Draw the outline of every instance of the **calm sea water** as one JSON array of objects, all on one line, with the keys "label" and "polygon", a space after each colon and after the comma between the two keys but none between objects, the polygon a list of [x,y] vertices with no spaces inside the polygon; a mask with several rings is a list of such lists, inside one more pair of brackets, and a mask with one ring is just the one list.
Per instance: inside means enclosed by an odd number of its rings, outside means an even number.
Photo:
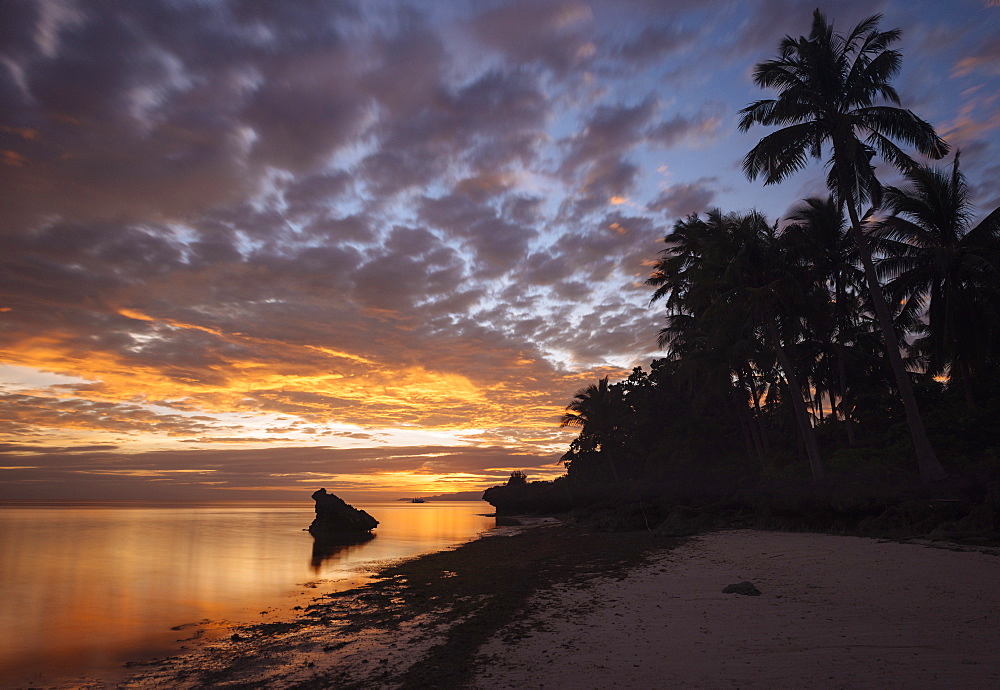
[{"label": "calm sea water", "polygon": [[308,594],[348,588],[370,577],[371,569],[384,562],[449,548],[469,540],[495,525],[493,519],[482,516],[491,506],[478,502],[381,503],[357,504],[381,521],[373,541],[320,552],[305,531],[313,516],[311,501],[307,505],[226,503],[136,505],[103,503],[0,505],[0,687],[55,682],[82,676],[106,677],[127,661],[171,652],[203,622],[245,622],[275,619]]}]

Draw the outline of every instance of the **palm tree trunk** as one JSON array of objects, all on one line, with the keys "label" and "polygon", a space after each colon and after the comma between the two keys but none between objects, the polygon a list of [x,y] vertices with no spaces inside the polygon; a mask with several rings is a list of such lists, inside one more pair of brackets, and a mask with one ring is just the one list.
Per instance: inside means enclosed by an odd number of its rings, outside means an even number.
[{"label": "palm tree trunk", "polygon": [[832,419],[832,426],[835,431],[838,446],[843,447],[844,443],[843,430],[841,426],[841,423],[837,415],[837,405],[834,391],[832,385],[829,391],[827,391],[830,403],[830,416]]},{"label": "palm tree trunk", "polygon": [[901,399],[903,404],[915,451],[921,479],[925,484],[946,478],[947,474],[937,457],[927,435],[913,390],[911,381],[902,361],[899,343],[894,330],[890,313],[877,276],[872,257],[862,230],[857,211],[849,200],[847,204],[851,222],[851,228],[862,262],[872,301],[885,341],[885,350],[894,374]]},{"label": "palm tree trunk", "polygon": [[611,453],[602,448],[600,452],[607,457],[609,467],[615,484],[619,484],[621,483],[614,460]]},{"label": "palm tree trunk", "polygon": [[846,350],[843,342],[847,332],[846,323],[846,296],[841,277],[838,275],[835,288],[837,335],[834,347],[837,371],[837,379],[839,402],[837,407],[846,430],[848,446],[852,447],[856,445],[856,440],[852,424],[845,408],[845,401],[848,389],[846,365]]},{"label": "palm tree trunk", "polygon": [[846,359],[845,349],[842,342],[838,342],[836,346],[837,352],[837,364],[840,389],[839,391],[840,401],[838,406],[846,429],[848,441],[848,445],[852,447],[856,445],[856,440],[853,426],[845,408],[845,403],[847,388]]},{"label": "palm tree trunk", "polygon": [[773,319],[767,319],[767,330],[777,355],[779,363],[784,372],[790,393],[791,400],[796,419],[802,435],[814,483],[819,484],[823,482],[825,475],[819,449],[806,407],[801,388],[798,383],[793,363],[782,346]]},{"label": "palm tree trunk", "polygon": [[973,387],[973,379],[970,367],[965,359],[961,359],[958,363],[959,372],[962,378],[965,391],[965,395],[967,406],[970,411],[976,411],[978,407]]},{"label": "palm tree trunk", "polygon": [[764,455],[767,459],[768,469],[774,470],[773,463],[770,457],[770,449],[769,440],[764,423],[763,415],[760,404],[760,394],[753,380],[752,374],[746,379],[752,396],[755,413],[754,415],[758,430]]},{"label": "palm tree trunk", "polygon": [[747,421],[748,412],[745,406],[740,401],[736,400],[737,393],[734,389],[731,396],[727,397],[726,403],[730,408],[732,414],[736,416],[745,448],[747,460],[752,464],[756,458],[760,458],[755,451],[754,440]]},{"label": "palm tree trunk", "polygon": [[[740,406],[744,413],[753,447],[760,462],[762,469],[766,475],[770,469],[764,446],[760,437],[758,423],[743,400]],[[756,406],[756,398],[752,383],[749,383],[746,375],[743,370],[738,370],[738,379],[741,385],[750,392]],[[757,411],[759,415],[759,406]]]}]

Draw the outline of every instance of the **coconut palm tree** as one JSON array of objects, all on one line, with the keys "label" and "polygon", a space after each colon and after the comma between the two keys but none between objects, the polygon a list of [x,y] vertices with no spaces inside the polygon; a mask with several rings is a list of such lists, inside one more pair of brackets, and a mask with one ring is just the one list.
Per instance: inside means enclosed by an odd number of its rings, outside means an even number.
[{"label": "coconut palm tree", "polygon": [[[815,324],[814,331],[821,344],[821,357],[828,372],[825,388],[831,395],[831,410],[835,415],[838,408],[845,422],[849,445],[855,444],[853,429],[843,404],[850,392],[847,350],[857,329],[857,320],[861,306],[858,296],[863,292],[864,276],[858,265],[857,253],[846,226],[843,211],[832,196],[824,198],[814,197],[808,198],[791,208],[786,216],[783,236],[792,255],[803,264],[816,283],[817,289],[824,290],[829,294],[828,309],[825,317]],[[839,398],[840,404],[834,402],[834,395]]]},{"label": "coconut palm tree", "polygon": [[721,403],[725,405],[736,415],[747,445],[749,459],[756,457],[765,471],[773,469],[768,453],[767,442],[760,415],[760,394],[756,387],[755,361],[762,346],[759,335],[743,316],[727,319],[716,313],[706,318],[683,313],[667,313],[667,326],[659,331],[658,343],[666,352],[666,360],[675,364],[674,378],[691,395],[691,410],[700,413]]},{"label": "coconut palm tree", "polygon": [[727,214],[713,209],[704,221],[695,215],[675,225],[675,233],[664,238],[668,248],[663,251],[652,276],[646,283],[657,287],[653,301],[667,296],[668,326],[660,334],[660,343],[681,351],[690,358],[692,350],[701,352],[696,362],[702,366],[702,386],[721,379],[730,388],[733,380],[744,380],[755,342],[765,341],[778,360],[785,379],[796,423],[802,435],[814,481],[821,482],[824,475],[819,449],[803,396],[803,388],[792,351],[801,335],[799,314],[808,302],[801,287],[806,284],[786,255],[775,228],[759,213]]},{"label": "coconut palm tree", "polygon": [[863,266],[873,306],[883,334],[887,354],[905,410],[922,479],[927,482],[947,476],[928,439],[892,323],[892,317],[881,289],[868,242],[861,225],[862,209],[881,200],[882,189],[871,162],[877,152],[888,164],[905,171],[915,166],[913,160],[892,140],[898,140],[933,158],[941,158],[949,149],[930,124],[899,106],[899,97],[889,80],[899,72],[902,54],[888,47],[900,38],[900,30],[878,31],[879,14],[861,21],[847,36],[837,33],[819,10],[815,11],[809,37],[786,37],[780,42],[778,57],[756,65],[754,80],[759,87],[777,89],[778,98],[757,101],[741,110],[740,130],[745,131],[756,124],[782,127],[762,139],[744,158],[743,169],[750,180],[763,176],[765,184],[778,183],[804,167],[810,158],[822,158],[824,146],[829,149],[827,185],[842,209],[846,207],[851,223],[851,232]]},{"label": "coconut palm tree", "polygon": [[625,403],[619,387],[608,384],[608,376],[578,391],[568,405],[560,421],[560,426],[582,426],[579,436],[573,444],[572,450],[582,453],[585,457],[600,456],[607,460],[612,478],[617,483],[620,479],[615,456],[624,444],[624,437],[629,411]]},{"label": "coconut palm tree", "polygon": [[784,244],[773,226],[759,213],[753,212],[746,214],[733,214],[729,219],[734,251],[727,251],[728,259],[722,270],[724,293],[716,307],[728,314],[745,314],[772,348],[786,382],[793,413],[804,443],[813,479],[817,483],[823,482],[825,474],[818,445],[803,395],[806,380],[801,375],[802,370],[796,363],[795,350],[802,336],[802,315],[810,311],[809,285],[788,255]]},{"label": "coconut palm tree", "polygon": [[893,214],[878,225],[877,234],[883,240],[879,248],[889,255],[879,262],[879,274],[890,279],[886,290],[903,305],[904,318],[910,322],[926,308],[927,314],[925,346],[928,354],[928,373],[939,374],[949,368],[962,379],[969,408],[976,408],[974,379],[990,359],[1000,335],[1000,222],[1000,208],[996,209],[972,228],[973,210],[970,190],[959,168],[959,156],[956,152],[950,174],[928,166],[912,167],[906,174],[908,186],[903,188],[889,187],[885,190],[884,209]]}]

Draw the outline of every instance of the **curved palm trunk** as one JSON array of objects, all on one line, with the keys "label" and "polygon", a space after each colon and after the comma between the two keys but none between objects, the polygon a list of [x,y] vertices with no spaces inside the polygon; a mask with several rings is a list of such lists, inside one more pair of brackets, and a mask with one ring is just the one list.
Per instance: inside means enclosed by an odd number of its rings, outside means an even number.
[{"label": "curved palm trunk", "polygon": [[850,216],[852,233],[858,248],[876,315],[885,339],[885,349],[897,383],[899,394],[903,404],[915,451],[921,479],[925,483],[945,479],[947,474],[937,457],[927,435],[908,373],[903,365],[899,343],[894,331],[891,316],[875,270],[872,257],[861,229],[860,219],[852,203],[848,201],[846,205]]},{"label": "curved palm trunk", "polygon": [[779,363],[784,371],[790,392],[793,408],[804,442],[814,483],[818,484],[824,481],[825,474],[819,449],[806,407],[802,392],[798,382],[793,364],[782,346],[777,330],[772,319],[767,319],[767,330],[777,355]]}]

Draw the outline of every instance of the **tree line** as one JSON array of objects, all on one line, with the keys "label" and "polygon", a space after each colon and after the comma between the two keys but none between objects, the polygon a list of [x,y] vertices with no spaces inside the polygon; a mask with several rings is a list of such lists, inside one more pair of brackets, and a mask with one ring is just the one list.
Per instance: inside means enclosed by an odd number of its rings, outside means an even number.
[{"label": "tree line", "polygon": [[[995,465],[1000,448],[994,431],[1000,396],[1000,208],[976,222],[970,186],[961,170],[959,152],[941,166],[929,162],[946,158],[950,148],[931,125],[903,107],[891,82],[901,67],[900,30],[880,31],[876,14],[842,35],[817,9],[809,36],[782,39],[777,56],[755,66],[754,83],[778,94],[741,109],[740,130],[777,125],[746,156],[742,166],[748,179],[779,184],[817,158],[826,162],[828,195],[803,200],[775,222],[756,211],[734,212],[712,209],[675,222],[647,284],[653,289],[651,301],[665,305],[666,322],[658,337],[666,356],[614,384],[606,378],[577,392],[561,421],[581,429],[563,458],[569,479],[594,484],[659,480],[684,470],[740,472],[766,476],[807,470],[821,484],[830,472],[868,467],[917,473],[924,483],[934,483],[967,466]],[[882,185],[872,161],[878,158],[901,175],[899,187]],[[915,161],[902,147],[914,149],[928,162]]]}]

